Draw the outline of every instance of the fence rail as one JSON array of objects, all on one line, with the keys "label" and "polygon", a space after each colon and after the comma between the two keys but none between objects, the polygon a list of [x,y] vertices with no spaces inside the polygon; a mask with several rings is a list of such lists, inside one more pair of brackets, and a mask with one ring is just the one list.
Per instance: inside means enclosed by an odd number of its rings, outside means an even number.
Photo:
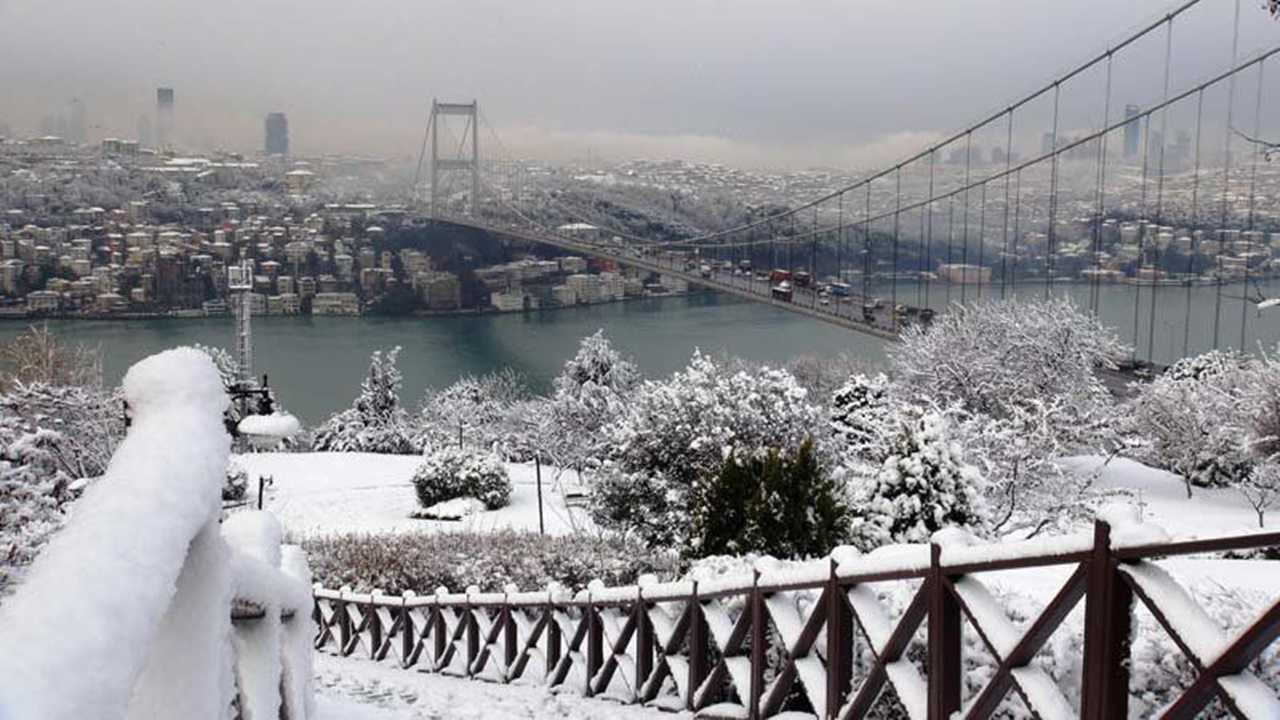
[{"label": "fence rail", "polygon": [[[1098,520],[1092,534],[1055,539],[1052,548],[1040,541],[975,546],[946,542],[903,548],[890,554],[834,559],[820,568],[760,573],[725,581],[666,583],[578,592],[476,593],[392,596],[315,588],[316,647],[344,655],[361,654],[378,661],[392,658],[403,667],[501,682],[522,679],[629,702],[696,711],[700,717],[768,718],[787,711],[806,711],[820,718],[863,718],[890,701],[888,689],[912,720],[992,717],[1013,692],[1037,718],[1127,718],[1134,608],[1145,606],[1197,674],[1161,716],[1191,719],[1215,701],[1228,716],[1255,719],[1280,717],[1280,697],[1251,668],[1280,634],[1280,598],[1271,598],[1262,615],[1230,637],[1154,559],[1174,556],[1280,546],[1280,532],[1179,543],[1152,543],[1149,536]],[[1036,617],[1020,626],[977,576],[982,573],[1063,565],[1068,577]],[[1083,599],[1081,689],[1073,701],[1035,658]],[[996,666],[983,688],[964,698],[963,629],[968,625]],[[877,584],[904,580],[908,599],[887,604]]]}]

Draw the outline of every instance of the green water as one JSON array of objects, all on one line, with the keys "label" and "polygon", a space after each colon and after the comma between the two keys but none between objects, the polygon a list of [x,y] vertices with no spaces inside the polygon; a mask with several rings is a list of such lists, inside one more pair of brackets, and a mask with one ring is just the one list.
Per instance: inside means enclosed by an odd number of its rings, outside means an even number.
[{"label": "green water", "polygon": [[[885,356],[883,341],[761,304],[706,294],[517,314],[412,319],[307,317],[254,317],[255,371],[267,374],[282,403],[308,424],[320,422],[330,413],[347,406],[357,391],[372,351],[401,346],[399,365],[405,375],[402,397],[412,408],[427,387],[442,387],[467,374],[480,374],[510,366],[528,377],[535,390],[544,391],[583,337],[602,328],[623,353],[633,358],[647,377],[660,377],[683,367],[696,347],[710,353],[727,353],[758,361],[780,362],[801,354],[833,357],[843,354],[879,361]],[[229,348],[233,345],[231,319],[111,321],[51,321],[49,325],[70,341],[101,347],[107,383],[117,383],[131,363],[163,349],[196,343]],[[23,331],[24,322],[0,323],[0,343]]]}]

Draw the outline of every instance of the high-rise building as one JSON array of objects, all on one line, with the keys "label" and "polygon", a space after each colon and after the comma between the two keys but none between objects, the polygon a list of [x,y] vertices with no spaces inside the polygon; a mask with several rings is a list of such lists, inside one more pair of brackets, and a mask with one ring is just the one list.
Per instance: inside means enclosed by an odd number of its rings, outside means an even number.
[{"label": "high-rise building", "polygon": [[267,115],[264,125],[265,129],[265,153],[271,155],[289,155],[288,126],[287,119],[284,113],[274,112]]},{"label": "high-rise building", "polygon": [[157,91],[157,107],[156,144],[158,150],[166,150],[170,149],[175,140],[174,135],[174,92],[172,88],[159,87]]},{"label": "high-rise building", "polygon": [[1125,109],[1126,122],[1124,126],[1124,157],[1132,157],[1138,154],[1140,149],[1140,139],[1141,123],[1139,117],[1142,108],[1136,105],[1127,105]]}]

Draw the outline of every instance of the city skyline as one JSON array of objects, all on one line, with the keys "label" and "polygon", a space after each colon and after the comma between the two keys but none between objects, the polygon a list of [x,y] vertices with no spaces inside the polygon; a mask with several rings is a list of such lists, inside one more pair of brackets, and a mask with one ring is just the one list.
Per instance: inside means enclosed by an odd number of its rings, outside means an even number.
[{"label": "city skyline", "polygon": [[[60,23],[73,8],[46,8],[31,0],[0,3],[0,18],[19,33],[0,55],[66,55],[38,63],[0,63],[0,89],[14,99],[0,119],[16,132],[35,130],[42,118],[61,112],[71,97],[82,98],[91,118],[89,139],[137,136],[138,117],[149,112],[144,97],[157,85],[177,88],[183,142],[194,150],[260,148],[262,116],[281,110],[295,120],[295,152],[414,156],[432,96],[449,102],[478,98],[506,142],[522,156],[560,161],[596,158],[667,157],[750,166],[867,165],[891,162],[1029,88],[1033,79],[1067,68],[1170,5],[1162,0],[1117,7],[1097,0],[1071,4],[998,2],[967,8],[925,3],[915,10],[879,2],[856,8],[816,1],[783,18],[763,3],[738,3],[731,18],[705,5],[645,15],[613,2],[590,7],[566,0],[529,9],[493,1],[489,13],[465,12],[450,6],[416,10],[385,0],[367,9],[369,28],[350,30],[324,53],[312,50],[301,31],[277,40],[254,34],[234,40],[237,51],[208,58],[176,51],[176,39],[191,33],[216,47],[248,9],[234,5],[200,14],[197,28],[190,13],[148,12],[146,2],[135,5],[92,29],[131,41],[87,75],[76,61],[88,48],[81,23],[64,23],[51,54],[38,28]],[[1204,39],[1174,59],[1176,79],[1187,80],[1229,60],[1231,9],[1208,3],[1189,22]],[[1149,71],[1115,79],[1116,117],[1125,103],[1148,105],[1160,94]],[[1260,9],[1247,7],[1238,52],[1243,56],[1277,30]],[[310,21],[286,7],[264,10],[266,26],[307,28]],[[1063,129],[1084,128],[1101,119],[1093,105],[1064,113]],[[972,54],[972,42],[994,27],[1002,28],[999,52]],[[1153,71],[1163,53],[1139,47],[1137,67]],[[388,38],[376,52],[359,42],[376,31]],[[522,63],[494,62],[497,47],[508,48]],[[510,21],[495,26],[477,21],[488,16]],[[281,54],[278,63],[262,59],[267,51]],[[344,23],[326,23],[321,30],[331,33]],[[479,39],[477,50],[458,38]]]}]

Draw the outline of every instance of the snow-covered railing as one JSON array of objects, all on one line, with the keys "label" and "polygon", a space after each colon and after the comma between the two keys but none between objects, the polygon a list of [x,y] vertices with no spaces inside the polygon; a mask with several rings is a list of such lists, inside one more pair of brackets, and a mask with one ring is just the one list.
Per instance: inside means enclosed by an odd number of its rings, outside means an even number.
[{"label": "snow-covered railing", "polygon": [[[271,683],[277,701],[254,705],[239,699],[242,720],[284,717],[307,720],[309,685],[264,670],[244,651],[247,619],[233,624],[234,609],[256,605],[280,628],[279,612],[290,611],[296,616],[291,657],[308,658],[313,627],[304,609],[310,605],[305,559],[291,552],[281,556],[277,529],[274,558],[263,543],[227,542],[219,522],[229,443],[222,417],[229,401],[215,367],[206,353],[182,348],[152,356],[131,367],[122,385],[132,426],[103,475],[84,492],[64,528],[50,540],[12,596],[0,604],[0,635],[6,646],[0,657],[0,720],[116,720],[154,718],[224,718],[235,703],[236,692],[254,683]],[[290,637],[275,643],[277,663]],[[310,671],[294,660],[294,669]]]},{"label": "snow-covered railing", "polygon": [[[1038,718],[1127,718],[1135,598],[1149,609],[1197,674],[1194,683],[1174,696],[1163,717],[1191,718],[1215,700],[1236,718],[1280,718],[1277,692],[1248,670],[1280,633],[1280,598],[1272,598],[1261,616],[1230,638],[1154,560],[1170,556],[1280,546],[1280,533],[1169,544],[1162,532],[1115,511],[1099,518],[1091,535],[990,545],[975,544],[961,533],[941,532],[930,545],[889,547],[867,555],[839,552],[827,560],[789,569],[733,578],[566,591],[386,595],[315,588],[316,647],[343,655],[360,654],[422,670],[503,682],[521,679],[631,702],[694,710],[707,717],[765,718],[799,710],[823,718],[864,718],[896,702],[912,720],[991,717],[1017,699]],[[1036,617],[1018,623],[978,575],[1056,567],[1056,590]],[[1082,655],[1078,684],[1059,681],[1037,658],[1083,598]],[[991,658],[988,672],[967,672],[962,651],[967,626],[969,643]]]}]

